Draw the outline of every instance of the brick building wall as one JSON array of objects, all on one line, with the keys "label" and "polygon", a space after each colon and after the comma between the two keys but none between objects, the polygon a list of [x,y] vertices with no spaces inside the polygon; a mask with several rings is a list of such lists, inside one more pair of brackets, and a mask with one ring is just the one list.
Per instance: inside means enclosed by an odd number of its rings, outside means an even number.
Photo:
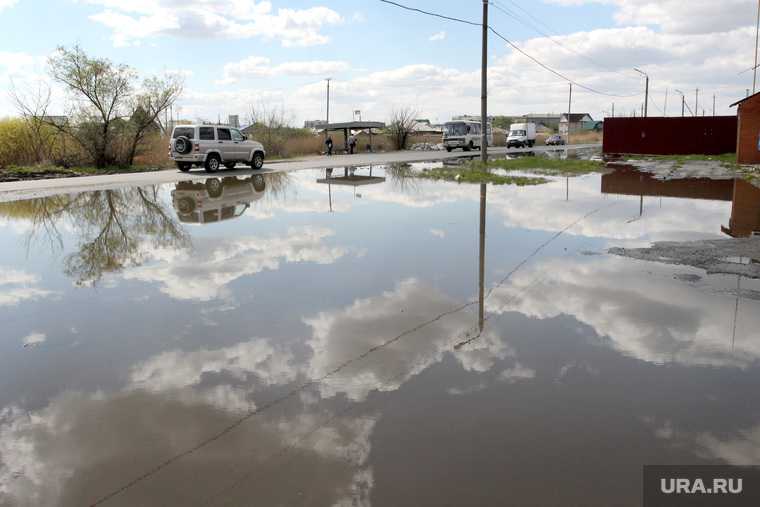
[{"label": "brick building wall", "polygon": [[760,163],[760,93],[748,98],[739,104],[738,115],[739,121],[738,128],[737,151],[737,162],[741,164],[753,164]]}]

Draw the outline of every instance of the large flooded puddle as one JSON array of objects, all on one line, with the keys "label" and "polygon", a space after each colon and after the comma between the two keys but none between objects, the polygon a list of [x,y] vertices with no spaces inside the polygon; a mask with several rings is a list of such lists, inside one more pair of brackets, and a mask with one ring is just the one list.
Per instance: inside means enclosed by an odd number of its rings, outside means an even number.
[{"label": "large flooded puddle", "polygon": [[[745,238],[760,230],[760,189],[740,180],[656,180],[629,169],[570,178],[548,177],[548,184],[520,187],[449,183],[410,178],[408,169],[376,167],[215,179],[144,188],[126,188],[0,204],[0,504],[25,506],[134,505],[388,506],[495,505],[640,505],[643,464],[753,464],[760,461],[760,280],[740,275],[710,274],[697,267],[608,254],[608,248],[646,248],[653,242]],[[725,259],[738,264],[758,263],[760,252],[753,258]]]}]

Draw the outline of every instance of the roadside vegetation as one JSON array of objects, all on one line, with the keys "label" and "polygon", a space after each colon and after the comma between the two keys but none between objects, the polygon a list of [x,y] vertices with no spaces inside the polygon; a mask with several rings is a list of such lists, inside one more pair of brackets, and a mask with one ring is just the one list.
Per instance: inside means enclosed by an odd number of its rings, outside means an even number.
[{"label": "roadside vegetation", "polygon": [[495,185],[506,185],[527,186],[544,184],[550,181],[542,177],[506,175],[492,172],[486,168],[480,167],[467,167],[464,166],[452,168],[442,167],[443,168],[426,169],[420,172],[414,173],[414,177],[433,180],[453,181],[460,183],[487,183]]},{"label": "roadside vegetation", "polygon": [[463,170],[480,171],[494,169],[501,169],[505,171],[528,171],[532,173],[544,175],[578,175],[604,171],[604,162],[594,160],[572,159],[557,159],[541,156],[528,156],[509,159],[503,159],[491,160],[484,164],[479,161],[473,161],[466,164],[462,167]]}]

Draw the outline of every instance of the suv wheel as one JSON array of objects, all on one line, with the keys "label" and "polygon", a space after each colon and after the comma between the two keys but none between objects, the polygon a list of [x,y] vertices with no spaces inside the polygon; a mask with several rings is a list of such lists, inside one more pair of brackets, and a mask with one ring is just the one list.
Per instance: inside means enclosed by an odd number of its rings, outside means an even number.
[{"label": "suv wheel", "polygon": [[214,154],[210,154],[207,158],[205,162],[205,167],[206,171],[212,173],[218,171],[220,167],[221,162],[218,155]]},{"label": "suv wheel", "polygon": [[181,136],[176,138],[174,142],[174,150],[181,155],[185,155],[190,153],[192,149],[192,143],[189,138],[185,136]]},{"label": "suv wheel", "polygon": [[223,165],[228,169],[231,170],[235,168],[236,167],[236,163],[234,162],[227,162]]},{"label": "suv wheel", "polygon": [[255,152],[251,164],[252,169],[256,170],[260,170],[263,166],[264,162],[264,157],[262,153],[260,152]]},{"label": "suv wheel", "polygon": [[178,169],[183,172],[187,172],[191,170],[192,164],[191,163],[183,162],[178,162],[177,165]]}]

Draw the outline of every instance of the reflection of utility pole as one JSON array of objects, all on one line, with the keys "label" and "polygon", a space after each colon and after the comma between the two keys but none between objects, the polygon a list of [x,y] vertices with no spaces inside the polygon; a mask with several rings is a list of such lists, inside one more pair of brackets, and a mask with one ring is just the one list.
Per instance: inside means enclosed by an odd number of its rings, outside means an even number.
[{"label": "reflection of utility pole", "polygon": [[715,117],[716,115],[716,96],[717,95],[713,94],[713,103],[712,116]]},{"label": "reflection of utility pole", "polygon": [[479,243],[479,320],[478,318],[479,331],[482,333],[484,326],[484,299],[485,277],[485,246],[486,224],[486,207],[487,187],[485,183],[481,183],[480,188],[480,220]]},{"label": "reflection of utility pole", "polygon": [[640,215],[638,216],[642,217],[643,215],[643,192],[640,197]]},{"label": "reflection of utility pole", "polygon": [[735,307],[732,337],[731,351],[733,352],[734,350],[736,334],[738,314],[739,307],[741,286],[740,285],[741,279],[741,275],[737,275],[737,290]]},{"label": "reflection of utility pole", "polygon": [[570,176],[566,177],[566,201],[569,202],[569,177]]},{"label": "reflection of utility pole", "polygon": [[483,0],[482,42],[482,58],[481,81],[481,139],[480,146],[481,162],[486,163],[488,159],[488,141],[488,131],[487,88],[487,71],[488,57],[487,53],[488,31],[488,8],[489,0]]}]

